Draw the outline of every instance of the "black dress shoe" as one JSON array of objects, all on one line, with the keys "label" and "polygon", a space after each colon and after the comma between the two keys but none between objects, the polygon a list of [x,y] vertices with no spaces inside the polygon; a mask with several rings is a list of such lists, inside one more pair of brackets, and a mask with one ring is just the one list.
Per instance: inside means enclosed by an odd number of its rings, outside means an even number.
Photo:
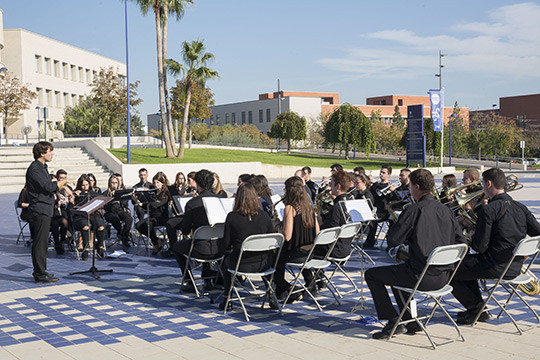
[{"label": "black dress shoe", "polygon": [[104,259],[104,252],[103,248],[98,248],[96,252],[97,257],[100,259]]},{"label": "black dress shoe", "polygon": [[50,275],[52,274],[47,274],[41,275],[33,275],[34,279],[36,283],[53,283],[59,281],[59,278]]},{"label": "black dress shoe", "polygon": [[[395,324],[395,322],[393,322],[389,321],[384,327],[381,331],[374,333],[372,336],[373,339],[387,339],[391,336],[390,335],[392,329]],[[403,325],[398,325],[393,335],[397,335],[402,334],[407,332],[407,328]]]},{"label": "black dress shoe", "polygon": [[423,331],[423,330],[417,322],[412,322],[405,325],[407,330],[407,334],[409,334],[411,335],[421,331]]},{"label": "black dress shoe", "polygon": [[84,261],[88,260],[89,254],[88,256],[88,251],[86,250],[85,249],[82,253],[82,260]]},{"label": "black dress shoe", "polygon": [[[475,318],[477,314],[476,310],[469,310],[458,313],[456,323],[462,325],[472,325]],[[479,315],[478,322],[486,322],[491,318],[491,314],[486,310]]]},{"label": "black dress shoe", "polygon": [[[222,301],[219,305],[219,309],[221,310],[225,310],[225,306],[226,300]],[[231,311],[232,309],[232,303],[230,300],[227,305],[227,307],[226,311]]]},{"label": "black dress shoe", "polygon": [[196,293],[195,288],[191,282],[186,283],[186,284],[181,286],[180,292],[183,293]]}]

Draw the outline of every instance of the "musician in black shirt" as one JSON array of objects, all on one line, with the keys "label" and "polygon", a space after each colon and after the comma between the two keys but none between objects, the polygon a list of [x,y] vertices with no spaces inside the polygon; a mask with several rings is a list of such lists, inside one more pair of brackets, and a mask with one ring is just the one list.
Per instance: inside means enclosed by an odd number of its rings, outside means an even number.
[{"label": "musician in black shirt", "polygon": [[[418,202],[405,208],[397,222],[388,232],[388,244],[390,248],[404,243],[409,246],[409,258],[405,263],[368,269],[365,274],[365,278],[371,292],[379,320],[387,320],[388,322],[383,330],[373,334],[374,339],[384,339],[389,337],[390,332],[398,318],[398,314],[391,302],[386,286],[397,286],[414,287],[426,263],[427,259],[432,250],[439,246],[465,242],[459,226],[451,210],[433,198],[434,180],[433,175],[426,169],[418,169],[411,173],[409,188],[413,198]],[[420,285],[420,290],[428,290],[437,289],[448,281],[452,266],[429,269]],[[402,325],[397,327],[396,334],[407,332],[413,333],[421,330],[416,323],[410,323],[406,328]],[[398,289],[392,288],[398,306],[401,312],[403,306]],[[410,315],[407,311],[404,316],[404,320],[411,319]]]},{"label": "musician in black shirt", "polygon": [[[118,199],[118,198],[104,205],[105,219],[116,229],[118,237],[122,240],[123,247],[127,250],[130,246],[129,242],[130,238],[130,232],[133,221],[133,219],[129,211],[128,205],[129,199]],[[121,180],[115,175],[111,175],[108,181],[108,189],[103,194],[104,196],[113,197],[115,196],[117,190],[120,190]]]},{"label": "musician in black shirt", "polygon": [[26,171],[26,183],[30,215],[30,225],[32,226],[34,235],[32,245],[33,276],[36,282],[55,282],[59,279],[46,272],[47,266],[47,249],[51,218],[53,216],[54,198],[54,193],[60,189],[66,189],[67,194],[71,194],[71,190],[66,185],[68,180],[56,181],[51,181],[46,163],[52,161],[53,155],[53,147],[51,143],[43,141],[35,144],[33,148],[33,152],[34,160]]},{"label": "musician in black shirt", "polygon": [[380,172],[380,181],[373,184],[370,188],[372,194],[374,199],[374,205],[376,209],[377,216],[379,220],[372,222],[367,238],[363,246],[365,248],[374,248],[376,241],[377,226],[379,222],[383,222],[389,220],[389,214],[386,208],[388,198],[388,194],[379,194],[378,190],[382,190],[390,185],[389,181],[392,171],[392,167],[388,165],[382,165]]},{"label": "musician in black shirt", "polygon": [[[528,235],[533,236],[540,235],[540,224],[526,207],[522,204],[513,200],[505,191],[506,179],[504,172],[496,167],[483,172],[482,177],[484,195],[489,199],[489,203],[481,208],[478,213],[478,219],[470,248],[475,250],[477,254],[470,254],[465,257],[452,282],[454,296],[467,310],[458,314],[457,323],[462,324],[471,324],[482,306],[483,302],[477,279],[488,278],[499,278],[512,256],[513,251],[518,242]],[[521,257],[515,259],[507,273],[509,279],[519,275],[523,261]],[[478,321],[487,321],[490,315],[486,310],[480,316]]]},{"label": "musician in black shirt", "polygon": [[[154,186],[151,182],[147,181],[148,179],[148,172],[146,168],[141,168],[138,175],[140,180],[137,184],[133,185],[133,188],[137,190],[145,190],[154,188]],[[140,221],[144,218],[146,209],[145,207],[146,205],[141,206],[133,199],[134,210],[137,217]]]}]

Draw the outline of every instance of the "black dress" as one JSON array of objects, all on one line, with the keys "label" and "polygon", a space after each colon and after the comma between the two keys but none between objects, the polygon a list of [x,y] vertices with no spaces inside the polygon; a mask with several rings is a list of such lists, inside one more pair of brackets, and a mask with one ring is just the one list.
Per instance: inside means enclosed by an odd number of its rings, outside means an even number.
[{"label": "black dress", "polygon": [[165,226],[169,217],[169,213],[168,206],[170,201],[169,192],[165,190],[157,193],[157,199],[154,201],[148,203],[149,213],[149,217],[143,219],[137,222],[136,227],[140,233],[150,237],[153,245],[158,245],[158,238],[154,228],[157,226]]}]

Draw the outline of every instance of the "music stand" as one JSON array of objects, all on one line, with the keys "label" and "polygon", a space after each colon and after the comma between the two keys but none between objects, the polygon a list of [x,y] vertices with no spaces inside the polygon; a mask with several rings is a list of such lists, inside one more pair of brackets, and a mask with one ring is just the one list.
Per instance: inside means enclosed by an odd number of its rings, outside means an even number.
[{"label": "music stand", "polygon": [[[148,189],[146,188],[136,188],[134,191],[135,196],[136,196],[138,201],[142,204],[143,208],[145,211],[145,216],[142,220],[146,220],[147,228],[147,239],[150,240],[150,210],[149,203],[156,201],[155,193],[159,189],[155,188]],[[145,245],[146,253],[148,250],[148,241]]]},{"label": "music stand", "polygon": [[[87,216],[89,229],[87,230],[90,231],[91,225],[89,216],[114,199],[111,197],[101,196],[97,196],[90,200],[86,203],[76,208],[71,211],[72,214]],[[97,279],[101,279],[98,273],[111,273],[114,271],[112,269],[98,270],[95,264],[97,241],[95,236],[94,241],[92,254],[92,265],[90,269],[86,271],[83,271],[70,273],[70,275],[85,274],[89,274],[93,276]]]}]

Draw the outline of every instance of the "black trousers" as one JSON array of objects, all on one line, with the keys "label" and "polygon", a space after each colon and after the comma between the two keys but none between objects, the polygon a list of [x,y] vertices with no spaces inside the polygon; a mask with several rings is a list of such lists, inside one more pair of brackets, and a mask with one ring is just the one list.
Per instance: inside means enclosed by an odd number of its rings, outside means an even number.
[{"label": "black trousers", "polygon": [[165,226],[168,218],[164,217],[149,217],[144,219],[137,222],[136,227],[140,233],[150,237],[152,244],[156,246],[158,245],[158,238],[155,229],[156,226]]},{"label": "black trousers", "polygon": [[[247,263],[241,263],[238,270],[244,272],[249,273],[261,272],[265,271],[273,266],[274,257],[270,255],[263,259],[259,262]],[[224,289],[224,294],[225,298],[229,293],[229,290],[232,285],[232,274],[226,269],[230,269],[234,270],[237,264],[237,260],[233,260],[228,255],[224,260],[222,264],[223,281]],[[265,286],[266,282],[270,281],[270,276],[266,276]]]},{"label": "black trousers", "polygon": [[51,226],[50,230],[53,236],[56,252],[63,252],[63,248],[66,235],[68,228],[68,219],[62,216],[55,216],[51,218]]},{"label": "black trousers", "polygon": [[[371,222],[368,227],[369,228],[368,233],[368,235],[364,244],[362,245],[365,247],[372,247],[375,245],[376,241],[376,236],[379,222],[380,223],[389,220],[390,216],[388,212],[384,212],[386,213],[377,213],[377,218],[378,216],[379,220]],[[391,226],[392,222],[389,222],[389,226]]]},{"label": "black trousers", "polygon": [[[197,240],[190,256],[201,259],[209,259],[217,257],[222,251],[217,246],[217,241],[203,240]],[[185,255],[188,255],[191,247],[192,239],[184,239],[175,243],[172,248],[178,265],[183,274],[186,268],[187,258]],[[209,264],[205,263],[203,265],[203,278],[210,269]],[[187,271],[190,271],[189,267]]]},{"label": "black trousers", "polygon": [[[117,212],[105,212],[105,220],[111,223],[116,230],[118,234],[123,240],[127,240],[133,221],[133,219],[130,214],[126,211],[121,211]],[[122,227],[122,222],[124,224]]]},{"label": "black trousers", "polygon": [[170,248],[173,248],[174,244],[178,241],[177,234],[177,230],[180,229],[183,218],[183,215],[179,216],[176,216],[172,218],[171,218],[167,221],[166,226],[167,235],[169,240],[169,244]]},{"label": "black trousers", "polygon": [[[89,216],[90,222],[88,222],[88,217],[84,216],[76,216],[73,220],[73,226],[74,230],[80,231],[82,237],[83,243],[83,248],[86,248],[88,246],[90,239],[90,232],[93,230],[95,234],[98,245],[99,248],[103,247],[106,232],[105,231],[105,224],[104,220],[98,212],[95,212]],[[86,230],[82,229],[85,227],[89,228]],[[104,228],[100,231],[99,228]]]},{"label": "black trousers", "polygon": [[45,275],[47,267],[47,253],[48,241],[50,229],[51,217],[43,214],[32,213],[30,218],[31,222],[30,224],[33,229],[34,235],[31,252],[32,255],[33,271],[34,276],[40,276]]},{"label": "black trousers", "polygon": [[[413,288],[418,280],[418,275],[412,273],[408,265],[404,263],[402,264],[371,268],[366,271],[365,278],[371,293],[375,306],[379,320],[392,320],[398,318],[398,314],[391,301],[386,286],[400,286]],[[439,275],[425,276],[419,288],[421,290],[432,290],[437,289],[445,285],[449,279],[450,273],[446,271]],[[400,312],[404,305],[400,297],[400,291],[392,288]],[[403,317],[406,320],[412,318],[408,310]],[[404,293],[402,298],[407,299],[410,294]]]},{"label": "black trousers", "polygon": [[[478,279],[495,279],[499,278],[504,270],[505,265],[494,266],[486,261],[482,254],[469,254],[463,260],[451,283],[453,289],[452,293],[455,297],[466,309],[471,311],[478,310],[482,307],[484,302],[482,298],[478,282]],[[505,278],[512,278],[516,276],[520,273],[521,267],[520,261],[515,261],[511,266]]]},{"label": "black trousers", "polygon": [[[309,254],[309,250],[305,250],[301,248],[298,248],[287,251],[281,252],[280,257],[277,264],[276,269],[274,276],[274,281],[276,285],[276,291],[278,294],[283,292],[289,290],[291,285],[285,278],[285,269],[286,263],[303,263],[306,259]],[[306,285],[307,286],[311,285],[314,278],[313,273],[311,269],[304,269],[302,272]]]}]

